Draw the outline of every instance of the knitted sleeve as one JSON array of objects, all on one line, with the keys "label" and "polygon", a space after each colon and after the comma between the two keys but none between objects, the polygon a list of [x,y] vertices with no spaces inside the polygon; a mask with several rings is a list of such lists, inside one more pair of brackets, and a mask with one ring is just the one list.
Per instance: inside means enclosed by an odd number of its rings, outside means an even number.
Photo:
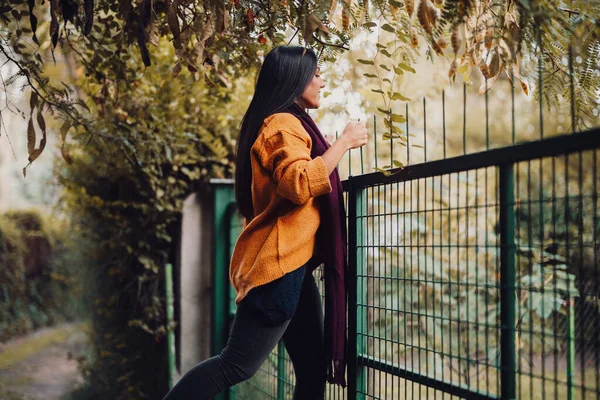
[{"label": "knitted sleeve", "polygon": [[269,125],[271,132],[265,139],[259,151],[259,158],[263,167],[271,173],[277,187],[277,194],[297,204],[304,204],[311,198],[328,193],[332,190],[326,165],[322,157],[311,158],[310,154],[311,148],[311,138],[295,117],[291,117],[284,126],[279,126],[278,121],[272,121]]}]

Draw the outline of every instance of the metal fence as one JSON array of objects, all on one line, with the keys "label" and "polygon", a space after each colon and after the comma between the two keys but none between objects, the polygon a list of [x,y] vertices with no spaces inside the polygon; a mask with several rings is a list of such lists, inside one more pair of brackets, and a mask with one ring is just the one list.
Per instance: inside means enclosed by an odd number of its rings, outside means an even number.
[{"label": "metal fence", "polygon": [[[390,176],[374,173],[349,178],[343,182],[347,193],[350,275],[349,322],[350,356],[347,391],[329,387],[328,398],[446,398],[529,398],[533,399],[600,398],[600,360],[598,330],[600,320],[598,220],[598,155],[600,131],[594,130],[479,153],[409,166]],[[281,343],[253,378],[231,390],[230,398],[253,399],[265,396],[280,399],[291,398],[294,371]],[[229,204],[225,253],[229,255],[240,228],[239,219]],[[228,292],[229,314],[233,316],[235,309],[232,292]],[[223,258],[222,273],[226,280],[228,258]],[[228,326],[219,333],[226,336]]]},{"label": "metal fence", "polygon": [[[506,104],[509,117],[497,128],[490,117],[487,92],[481,114],[467,116],[469,102],[467,85],[450,93],[442,92],[438,100],[407,105],[404,140],[384,140],[373,120],[374,137],[367,149],[352,151],[339,167],[345,177],[350,287],[348,314],[349,359],[347,388],[328,387],[327,399],[463,398],[468,399],[600,399],[600,244],[598,240],[600,225],[598,204],[600,129],[576,132],[572,107],[567,109],[566,123],[560,115],[544,115],[541,74],[538,88],[542,102],[535,104],[535,125],[518,120],[525,103],[518,103],[512,84]],[[217,189],[216,273],[217,315],[230,315],[215,328],[215,353],[223,347],[235,309],[234,296],[227,284],[229,255],[242,226],[234,208],[232,186],[220,185]],[[231,399],[290,399],[293,391],[293,367],[281,343],[253,378],[235,387],[226,396]],[[447,115],[459,115],[462,119],[461,129],[450,133]],[[482,128],[476,138],[467,127],[472,124]],[[403,165],[383,173],[372,170]],[[571,134],[551,136],[568,130]],[[571,89],[571,104],[576,93]]]}]

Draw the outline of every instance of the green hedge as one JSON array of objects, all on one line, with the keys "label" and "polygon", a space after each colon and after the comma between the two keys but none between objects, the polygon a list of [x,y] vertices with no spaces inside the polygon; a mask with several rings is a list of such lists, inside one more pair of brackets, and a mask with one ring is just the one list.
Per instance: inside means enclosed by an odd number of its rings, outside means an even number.
[{"label": "green hedge", "polygon": [[72,264],[78,257],[69,234],[67,222],[43,215],[37,210],[7,211],[0,216],[0,341],[4,341],[16,335],[23,334],[33,329],[60,321],[75,319],[83,315],[82,302],[76,301],[81,293],[81,283],[76,272],[77,266]]}]

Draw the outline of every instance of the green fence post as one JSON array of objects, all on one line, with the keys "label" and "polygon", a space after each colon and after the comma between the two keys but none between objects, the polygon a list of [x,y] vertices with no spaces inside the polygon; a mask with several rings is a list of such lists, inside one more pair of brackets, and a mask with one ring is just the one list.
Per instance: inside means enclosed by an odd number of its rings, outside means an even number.
[{"label": "green fence post", "polygon": [[365,298],[364,285],[359,283],[358,274],[364,271],[364,251],[362,247],[359,254],[358,244],[363,245],[363,237],[362,220],[358,225],[358,217],[362,216],[364,203],[364,190],[356,191],[353,185],[353,177],[348,177],[348,239],[349,243],[348,256],[349,269],[348,280],[349,293],[348,312],[348,400],[363,399],[366,387],[366,379],[363,366],[359,366],[359,355],[363,354],[362,341],[358,341],[358,334],[364,332],[364,312],[362,306]]},{"label": "green fence post", "polygon": [[168,262],[165,266],[166,304],[167,326],[167,345],[168,367],[168,382],[169,388],[173,388],[173,381],[175,373],[175,340],[173,328],[174,308],[172,272],[172,265]]},{"label": "green fence post", "polygon": [[278,344],[277,369],[277,400],[284,400],[285,398],[286,371],[285,370],[285,349],[284,344],[282,339]]},{"label": "green fence post", "polygon": [[516,398],[516,359],[515,310],[516,306],[515,283],[515,205],[514,182],[514,164],[502,164],[500,168],[500,239],[501,243],[500,266],[500,286],[501,295],[500,299],[501,315],[501,341],[500,345],[501,357],[501,399],[511,400]]},{"label": "green fence post", "polygon": [[[213,279],[214,285],[213,330],[212,351],[213,355],[219,354],[221,350],[225,347],[228,335],[229,288],[228,275],[228,250],[227,246],[229,230],[230,206],[234,197],[233,188],[229,181],[224,181],[212,180],[211,183],[214,190],[214,216]],[[228,398],[230,394],[226,393],[215,396],[215,400],[224,400]]]},{"label": "green fence post", "polygon": [[[367,267],[366,232],[366,192],[363,188],[355,190],[356,202],[357,225],[356,229],[357,251],[357,261],[356,272],[353,278],[356,283],[357,293],[356,303],[353,304],[357,320],[356,341],[357,355],[361,356],[366,353],[364,335],[367,330],[367,313],[365,308],[367,303],[367,279],[363,277],[366,275]],[[367,375],[364,366],[357,364],[356,379],[357,379],[356,392],[356,398],[359,400],[364,400],[367,389]],[[360,342],[358,339],[359,334],[362,335]]]}]

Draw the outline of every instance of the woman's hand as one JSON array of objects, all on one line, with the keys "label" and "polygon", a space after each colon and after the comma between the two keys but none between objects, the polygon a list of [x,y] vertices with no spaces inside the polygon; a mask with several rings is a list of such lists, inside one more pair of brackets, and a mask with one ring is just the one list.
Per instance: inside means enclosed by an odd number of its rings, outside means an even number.
[{"label": "woman's hand", "polygon": [[337,166],[337,165],[343,156],[348,150],[364,146],[368,140],[368,136],[365,122],[349,122],[345,128],[342,134],[329,148],[322,156],[328,171],[330,174]]},{"label": "woman's hand", "polygon": [[352,149],[359,148],[367,144],[368,140],[368,136],[365,122],[349,122],[345,128],[342,134],[338,140],[342,140],[347,149]]}]

